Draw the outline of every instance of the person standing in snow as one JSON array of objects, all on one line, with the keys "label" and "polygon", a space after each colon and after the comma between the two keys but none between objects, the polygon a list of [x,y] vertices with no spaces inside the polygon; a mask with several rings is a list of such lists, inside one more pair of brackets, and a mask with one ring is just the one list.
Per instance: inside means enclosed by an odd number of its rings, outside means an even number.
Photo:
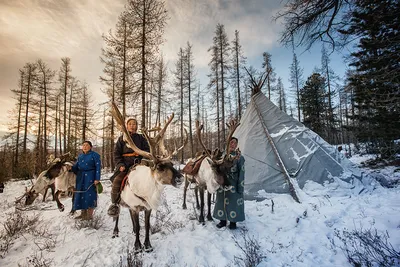
[{"label": "person standing in snow", "polygon": [[227,178],[231,186],[229,190],[225,190],[222,188],[218,189],[216,193],[216,202],[213,213],[213,217],[221,221],[216,225],[218,229],[226,226],[228,221],[230,222],[229,227],[231,229],[236,229],[237,227],[236,223],[240,222],[245,220],[244,205],[244,198],[243,194],[244,190],[244,182],[245,170],[244,166],[245,160],[243,156],[237,150],[238,142],[238,138],[232,137],[230,141],[229,146],[230,154],[237,157],[234,162],[229,174],[228,174]]},{"label": "person standing in snow", "polygon": [[[114,174],[110,179],[112,180],[112,184],[111,199],[112,203],[108,210],[108,215],[112,217],[118,217],[120,208],[119,207],[121,184],[124,177],[128,174],[130,167],[140,163],[142,159],[142,156],[140,156],[132,149],[128,147],[122,136],[120,136],[117,141],[114,152],[114,161],[116,165],[116,170]],[[150,151],[149,146],[147,141],[143,135],[137,133],[137,120],[133,118],[128,118],[126,122],[126,127],[130,135],[132,140],[138,148],[144,151],[148,152]]]},{"label": "person standing in snow", "polygon": [[76,190],[74,198],[73,206],[73,210],[81,210],[81,215],[76,217],[85,220],[91,220],[93,217],[94,208],[98,207],[97,206],[97,196],[96,185],[100,182],[101,168],[101,162],[100,155],[92,150],[92,143],[89,141],[84,141],[82,144],[82,149],[83,153],[78,156],[78,160],[71,168],[72,172],[76,173]]}]

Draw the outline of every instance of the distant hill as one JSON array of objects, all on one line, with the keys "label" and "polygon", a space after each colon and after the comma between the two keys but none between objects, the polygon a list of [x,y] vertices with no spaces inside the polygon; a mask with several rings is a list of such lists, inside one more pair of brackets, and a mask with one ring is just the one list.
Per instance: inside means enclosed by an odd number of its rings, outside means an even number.
[{"label": "distant hill", "polygon": [[7,134],[9,133],[6,131],[1,131],[0,129],[0,140]]}]

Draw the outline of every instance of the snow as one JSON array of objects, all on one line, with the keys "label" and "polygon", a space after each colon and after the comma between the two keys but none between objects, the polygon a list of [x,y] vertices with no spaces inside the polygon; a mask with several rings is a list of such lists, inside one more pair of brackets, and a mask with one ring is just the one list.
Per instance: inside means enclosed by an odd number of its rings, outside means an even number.
[{"label": "snow", "polygon": [[[258,266],[351,266],[340,246],[344,246],[335,235],[335,231],[347,231],[367,229],[375,229],[380,233],[387,233],[390,242],[396,251],[400,251],[400,206],[399,195],[400,187],[385,188],[376,183],[370,184],[370,189],[359,193],[351,191],[343,184],[338,183],[323,186],[314,182],[307,182],[303,190],[297,189],[301,203],[296,203],[289,195],[260,192],[266,199],[262,201],[245,201],[246,221],[238,224],[238,229],[232,230],[227,228],[217,229],[215,226],[218,221],[199,224],[196,219],[199,213],[194,207],[194,190],[188,190],[188,210],[182,210],[183,188],[166,187],[162,197],[162,203],[158,212],[153,211],[151,221],[154,231],[150,237],[154,250],[148,253],[144,252],[137,254],[145,266],[245,266],[238,258],[245,258],[246,244],[253,242],[261,246],[258,255],[264,257]],[[78,229],[80,223],[66,212],[71,209],[71,198],[63,198],[62,202],[65,206],[65,212],[59,212],[56,207],[56,203],[49,198],[43,203],[40,196],[30,208],[22,212],[23,216],[39,219],[36,225],[37,232],[43,228],[41,235],[32,235],[33,231],[26,231],[14,240],[7,252],[1,252],[0,266],[32,266],[33,257],[51,260],[51,266],[121,266],[126,266],[128,251],[132,251],[135,239],[128,210],[123,208],[121,212],[119,227],[120,233],[118,238],[111,238],[114,225],[113,220],[106,215],[110,200],[111,183],[107,180],[111,173],[102,174],[104,191],[99,197],[99,204],[94,217],[104,224],[97,230],[89,227]],[[11,215],[16,213],[15,199],[24,193],[25,187],[30,185],[30,181],[11,181],[6,184],[4,193],[0,194],[0,204],[3,215],[0,219],[0,230],[3,237],[5,231],[3,226]],[[362,169],[369,173],[378,173],[390,179],[400,179],[400,174],[393,166],[378,170]],[[350,158],[355,164],[366,160],[367,156]],[[43,244],[49,243],[49,233],[54,246],[46,250]],[[141,215],[141,241],[144,242],[143,218]]]}]

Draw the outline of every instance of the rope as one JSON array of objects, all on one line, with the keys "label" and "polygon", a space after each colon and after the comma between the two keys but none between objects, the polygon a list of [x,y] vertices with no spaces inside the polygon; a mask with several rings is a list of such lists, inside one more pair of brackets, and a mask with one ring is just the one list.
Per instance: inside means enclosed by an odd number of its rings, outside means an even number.
[{"label": "rope", "polygon": [[[74,190],[71,192],[76,193],[84,193],[88,191],[93,185],[96,185],[93,183],[86,189],[88,190],[82,191],[76,191]],[[97,191],[97,186],[96,188],[96,193]]]}]

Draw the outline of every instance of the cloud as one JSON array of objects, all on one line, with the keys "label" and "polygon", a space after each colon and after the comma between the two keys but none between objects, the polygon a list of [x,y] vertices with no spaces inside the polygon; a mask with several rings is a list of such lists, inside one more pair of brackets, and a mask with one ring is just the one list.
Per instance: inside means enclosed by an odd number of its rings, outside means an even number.
[{"label": "cloud", "polygon": [[196,68],[207,68],[210,56],[207,50],[211,45],[217,23],[224,24],[229,41],[233,40],[235,30],[239,30],[239,36],[241,40],[243,48],[247,57],[252,57],[258,55],[262,51],[272,47],[276,44],[277,34],[280,30],[280,26],[271,21],[272,16],[280,7],[279,1],[266,1],[260,0],[238,1],[216,1],[212,0],[198,1],[176,0],[178,1],[168,1],[167,6],[168,11],[171,18],[166,29],[166,33],[167,43],[165,44],[164,51],[168,60],[176,61],[176,56],[180,47],[185,47],[188,40],[193,46]]},{"label": "cloud", "polygon": [[[101,98],[99,78],[103,67],[99,60],[103,43],[101,35],[115,29],[117,19],[124,7],[126,0],[87,0],[83,1],[69,0],[16,0],[10,1],[0,0],[0,77],[0,95],[11,97],[10,88],[17,88],[18,70],[26,63],[41,59],[45,62],[54,70],[59,70],[62,57],[70,57],[72,65],[72,74],[82,81],[86,81],[95,98]],[[241,43],[246,57],[250,58],[261,58],[262,53],[277,46],[277,39],[280,26],[271,21],[271,17],[283,5],[278,1],[252,0],[167,0],[165,3],[170,17],[163,37],[166,41],[162,49],[170,69],[174,65],[180,48],[185,47],[188,41],[193,45],[194,66],[201,73],[197,79],[205,79],[211,54],[207,50],[211,45],[217,23],[224,24],[229,41],[233,40],[235,30],[239,30]],[[8,118],[2,115],[12,108],[12,101],[8,101],[4,106],[0,107],[0,125]]]}]

